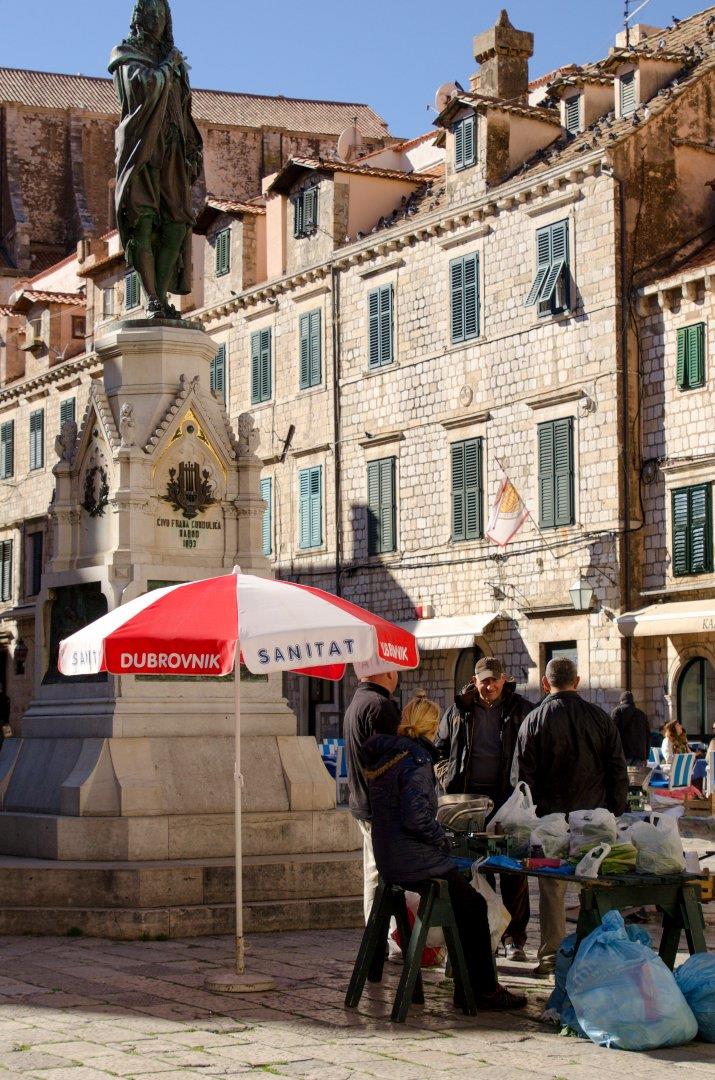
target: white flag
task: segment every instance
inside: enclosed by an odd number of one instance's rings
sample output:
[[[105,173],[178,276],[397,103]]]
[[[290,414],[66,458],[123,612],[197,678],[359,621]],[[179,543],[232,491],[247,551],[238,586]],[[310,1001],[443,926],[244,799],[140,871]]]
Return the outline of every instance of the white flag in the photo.
[[[500,546],[506,546],[518,531],[528,516],[528,512],[524,503],[509,478],[505,476],[492,509],[486,532],[486,536]]]

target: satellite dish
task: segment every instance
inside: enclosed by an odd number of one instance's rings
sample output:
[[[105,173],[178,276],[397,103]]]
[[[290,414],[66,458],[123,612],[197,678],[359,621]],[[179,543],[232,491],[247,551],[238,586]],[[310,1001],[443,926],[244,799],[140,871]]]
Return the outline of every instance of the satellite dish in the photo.
[[[339,137],[337,145],[337,153],[341,160],[348,162],[352,160],[363,145],[363,138],[355,122],[351,126],[343,130]]]
[[[435,97],[435,106],[438,114],[442,112],[452,98],[458,95],[459,89],[455,82],[448,82],[441,85],[436,92]]]

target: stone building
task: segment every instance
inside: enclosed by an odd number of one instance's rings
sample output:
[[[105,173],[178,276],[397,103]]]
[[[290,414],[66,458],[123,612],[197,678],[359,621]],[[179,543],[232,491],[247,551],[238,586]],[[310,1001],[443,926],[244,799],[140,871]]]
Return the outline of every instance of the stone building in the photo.
[[[185,302],[217,342],[212,381],[233,418],[250,409],[261,433],[264,550],[278,574],[333,591],[415,629],[424,663],[402,686],[405,697],[419,684],[445,704],[468,676],[479,650],[500,654],[523,691],[536,701],[543,666],[552,655],[576,655],[585,692],[609,708],[628,685],[656,719],[679,706],[661,696],[678,641],[651,638],[635,644],[621,615],[650,605],[653,588],[679,589],[670,576],[666,486],[684,486],[660,459],[690,455],[693,407],[707,437],[709,385],[663,395],[677,329],[707,320],[708,288],[680,290],[660,268],[692,260],[710,242],[715,198],[711,185],[715,7],[669,28],[636,28],[598,64],[562,67],[549,78],[528,83],[533,36],[511,27],[506,16],[474,42],[479,71],[466,90],[447,95],[433,133],[345,161],[304,149],[277,160],[259,187],[217,186],[205,202],[195,243],[196,290]],[[0,416],[25,428],[28,395],[42,391],[53,404],[75,378],[81,397],[92,374],[92,335],[141,299],[123,267],[116,233],[81,243],[74,266],[86,306],[87,352],[47,368],[41,387],[3,360],[14,376],[0,388]],[[334,733],[348,688],[294,678],[285,684],[305,732]],[[508,547],[499,548],[484,536],[490,509],[506,474],[531,513]],[[23,604],[15,572],[4,623],[13,716],[23,693],[14,658]],[[43,492],[30,473],[22,473],[28,508],[0,528],[0,542],[13,539],[32,508],[41,520]],[[14,296],[2,317],[22,329],[25,319]],[[706,591],[709,570],[692,583]]]
[[[114,225],[114,134],[119,112],[111,79],[0,68],[0,303],[7,299],[11,279],[40,272],[70,253],[81,239],[101,236]],[[238,199],[258,193],[262,177],[281,167],[291,156],[311,154],[333,155],[341,131],[355,126],[367,151],[392,142],[385,122],[366,105],[197,89],[193,93],[193,113],[205,141],[205,191],[231,194]]]

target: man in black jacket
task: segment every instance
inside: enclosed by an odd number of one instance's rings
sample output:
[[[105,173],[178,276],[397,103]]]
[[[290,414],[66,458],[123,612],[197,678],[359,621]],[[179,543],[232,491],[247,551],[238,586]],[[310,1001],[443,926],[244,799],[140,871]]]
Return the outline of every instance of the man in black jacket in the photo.
[[[356,819],[363,836],[364,880],[364,911],[366,923],[369,916],[378,880],[371,838],[370,807],[362,753],[362,746],[372,734],[375,722],[379,720],[379,730],[397,732],[401,717],[399,709],[391,696],[397,688],[398,671],[380,661],[355,663],[354,667],[360,682],[345,713],[343,731],[345,746],[350,811]]]
[[[644,765],[647,761],[649,753],[651,735],[649,723],[645,713],[635,705],[633,695],[630,691],[626,691],[621,696],[619,703],[611,714],[619,732],[627,765]]]
[[[533,707],[529,701],[515,692],[515,683],[508,681],[501,663],[496,657],[483,657],[476,664],[474,677],[455,699],[455,704],[444,713],[434,746],[442,760],[438,762],[435,770],[439,781],[448,794],[465,792],[486,796],[493,800],[496,811],[512,793],[510,772],[519,730],[523,719]],[[527,958],[524,950],[530,913],[527,879],[502,874],[500,884],[503,901],[512,918],[503,938],[508,959],[524,962]]]
[[[626,764],[620,738],[614,722],[600,707],[583,699],[577,692],[579,678],[575,664],[567,658],[558,658],[548,662],[542,684],[547,697],[531,713],[524,722],[518,736],[518,779],[529,784],[538,816],[599,808],[606,808],[616,815],[624,814],[627,803],[628,781]],[[553,971],[558,947],[565,934],[565,882],[539,878],[541,939],[538,974],[549,974]]]

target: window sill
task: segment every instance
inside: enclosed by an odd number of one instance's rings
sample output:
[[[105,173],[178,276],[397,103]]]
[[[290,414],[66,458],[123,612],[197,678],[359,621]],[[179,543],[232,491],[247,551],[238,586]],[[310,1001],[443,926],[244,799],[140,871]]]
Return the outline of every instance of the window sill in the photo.
[[[313,558],[317,555],[327,555],[329,554],[327,546],[323,544],[319,546],[308,548],[300,548],[295,550],[293,554],[293,559],[303,560],[309,558]]]
[[[537,316],[535,320],[532,324],[532,328],[540,327],[548,323],[565,323],[577,317],[579,313],[577,309],[565,309],[564,311]]]
[[[250,407],[252,409],[260,408],[260,407],[273,404],[273,397],[262,401],[251,402]]]
[[[369,367],[363,371],[363,376],[367,377],[371,377],[379,375],[391,370],[400,367],[396,360],[389,361],[391,362],[378,367],[372,368]]]
[[[692,387],[689,386],[687,387],[676,386],[677,392],[686,394],[709,389],[707,383],[702,383]]]
[[[230,268],[220,272],[216,271],[214,275],[214,280],[219,280],[226,277],[230,274]]]
[[[298,389],[298,394],[302,397],[312,394],[325,391],[326,387],[324,382],[322,381],[312,386],[300,387]]]
[[[367,564],[371,566],[375,566],[396,565],[400,563],[404,553],[400,550],[378,554],[369,554],[366,559]]]
[[[445,348],[445,354],[455,353],[475,345],[480,345],[486,342],[487,338],[483,332],[478,335],[461,342],[455,343],[450,341]]]

